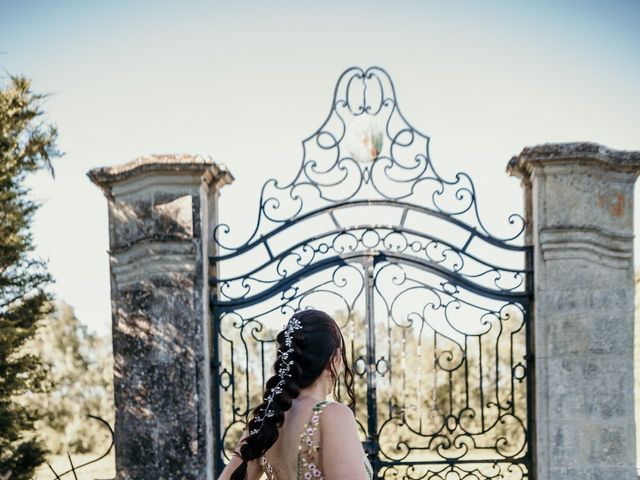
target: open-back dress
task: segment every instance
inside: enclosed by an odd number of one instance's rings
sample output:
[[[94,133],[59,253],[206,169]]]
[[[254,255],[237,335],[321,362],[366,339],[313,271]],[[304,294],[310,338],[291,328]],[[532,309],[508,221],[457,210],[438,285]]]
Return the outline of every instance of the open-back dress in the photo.
[[[319,424],[320,418],[325,406],[332,402],[327,400],[323,400],[314,405],[310,418],[305,424],[304,428],[300,436],[300,440],[298,446],[296,476],[296,480],[324,480],[322,469],[320,454],[321,448],[321,439],[319,433]],[[264,455],[260,456],[260,463],[265,473],[268,480],[281,480],[277,478],[273,468]],[[370,463],[363,449],[362,454],[364,464],[367,471],[369,480],[373,479],[373,471]]]

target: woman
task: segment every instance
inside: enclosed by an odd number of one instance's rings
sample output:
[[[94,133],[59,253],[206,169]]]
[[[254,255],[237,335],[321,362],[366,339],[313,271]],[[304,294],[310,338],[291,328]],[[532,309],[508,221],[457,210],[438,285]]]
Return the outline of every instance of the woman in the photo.
[[[276,338],[278,345],[277,356],[274,366],[275,373],[266,383],[263,402],[254,409],[246,429],[219,480],[259,480],[264,472],[268,480],[372,480],[372,470],[359,439],[354,415],[355,399],[353,388],[353,372],[347,363],[344,339],[336,322],[326,313],[316,310],[304,310],[295,314]],[[348,406],[338,402],[325,400],[328,394],[336,389],[338,377],[344,368],[345,384],[350,401]]]

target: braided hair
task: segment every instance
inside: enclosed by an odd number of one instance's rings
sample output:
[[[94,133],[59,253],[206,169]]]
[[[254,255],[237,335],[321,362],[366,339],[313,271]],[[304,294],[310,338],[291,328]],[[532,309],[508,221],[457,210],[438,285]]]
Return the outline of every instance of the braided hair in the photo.
[[[300,390],[313,384],[328,366],[333,383],[332,392],[335,399],[341,401],[337,392],[338,376],[332,358],[339,347],[345,371],[345,385],[349,399],[348,405],[355,413],[355,396],[353,388],[354,374],[347,361],[344,339],[337,323],[327,313],[317,310],[307,309],[294,314],[292,320],[296,318],[302,328],[283,329],[276,337],[278,348],[277,357],[273,367],[275,373],[267,380],[262,403],[253,409],[248,425],[250,433],[240,448],[240,455],[242,462],[231,475],[231,480],[246,480],[248,462],[258,459],[277,441],[279,434],[278,430],[284,423],[284,412],[291,408],[292,400],[299,396]],[[282,376],[277,373],[284,370],[288,373]],[[287,336],[291,341],[287,346]]]

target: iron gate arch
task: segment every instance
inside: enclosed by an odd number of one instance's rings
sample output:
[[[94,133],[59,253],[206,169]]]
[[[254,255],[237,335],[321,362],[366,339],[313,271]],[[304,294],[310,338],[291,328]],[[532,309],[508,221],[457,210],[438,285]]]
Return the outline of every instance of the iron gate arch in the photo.
[[[532,368],[529,352],[529,323],[533,275],[531,247],[523,244],[525,225],[522,215],[513,214],[507,219],[513,233],[501,238],[489,232],[479,216],[474,184],[468,174],[458,173],[452,181],[439,176],[429,156],[429,138],[411,126],[400,112],[391,79],[384,69],[351,67],[341,74],[335,87],[330,112],[320,128],[302,142],[303,161],[294,179],[286,186],[271,178],[262,186],[257,222],[247,240],[230,246],[230,227],[220,223],[213,232],[214,254],[210,259],[215,273],[211,278],[214,340],[212,358],[214,433],[218,447],[214,459],[219,473],[245,426],[251,408],[259,403],[275,357],[274,337],[295,310],[312,306],[333,312],[343,331],[355,372],[358,407],[356,414],[361,437],[377,478],[447,479],[458,478],[531,478]]]

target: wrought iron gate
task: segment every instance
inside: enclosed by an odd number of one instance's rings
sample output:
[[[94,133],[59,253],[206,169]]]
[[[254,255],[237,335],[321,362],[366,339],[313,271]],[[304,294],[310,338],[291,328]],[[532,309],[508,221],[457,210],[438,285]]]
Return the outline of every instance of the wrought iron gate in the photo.
[[[399,110],[393,85],[386,71],[375,66],[366,70],[354,67],[344,71],[336,84],[331,111],[320,128],[303,141],[303,162],[292,182],[285,185],[271,178],[261,190],[257,222],[247,240],[235,246],[230,245],[230,229],[226,224],[216,227],[212,304],[214,341],[212,379],[217,472],[222,469],[245,426],[250,409],[259,403],[275,357],[275,335],[295,310],[312,307],[331,312],[342,328],[354,369],[358,403],[356,415],[362,440],[378,478],[445,479],[519,479],[532,477],[530,452],[532,373],[529,351],[529,322],[532,286],[531,247],[523,245],[524,219],[515,213],[507,219],[513,233],[503,238],[491,234],[480,220],[473,181],[463,172],[451,180],[443,179],[429,157],[429,138],[411,126]]]

